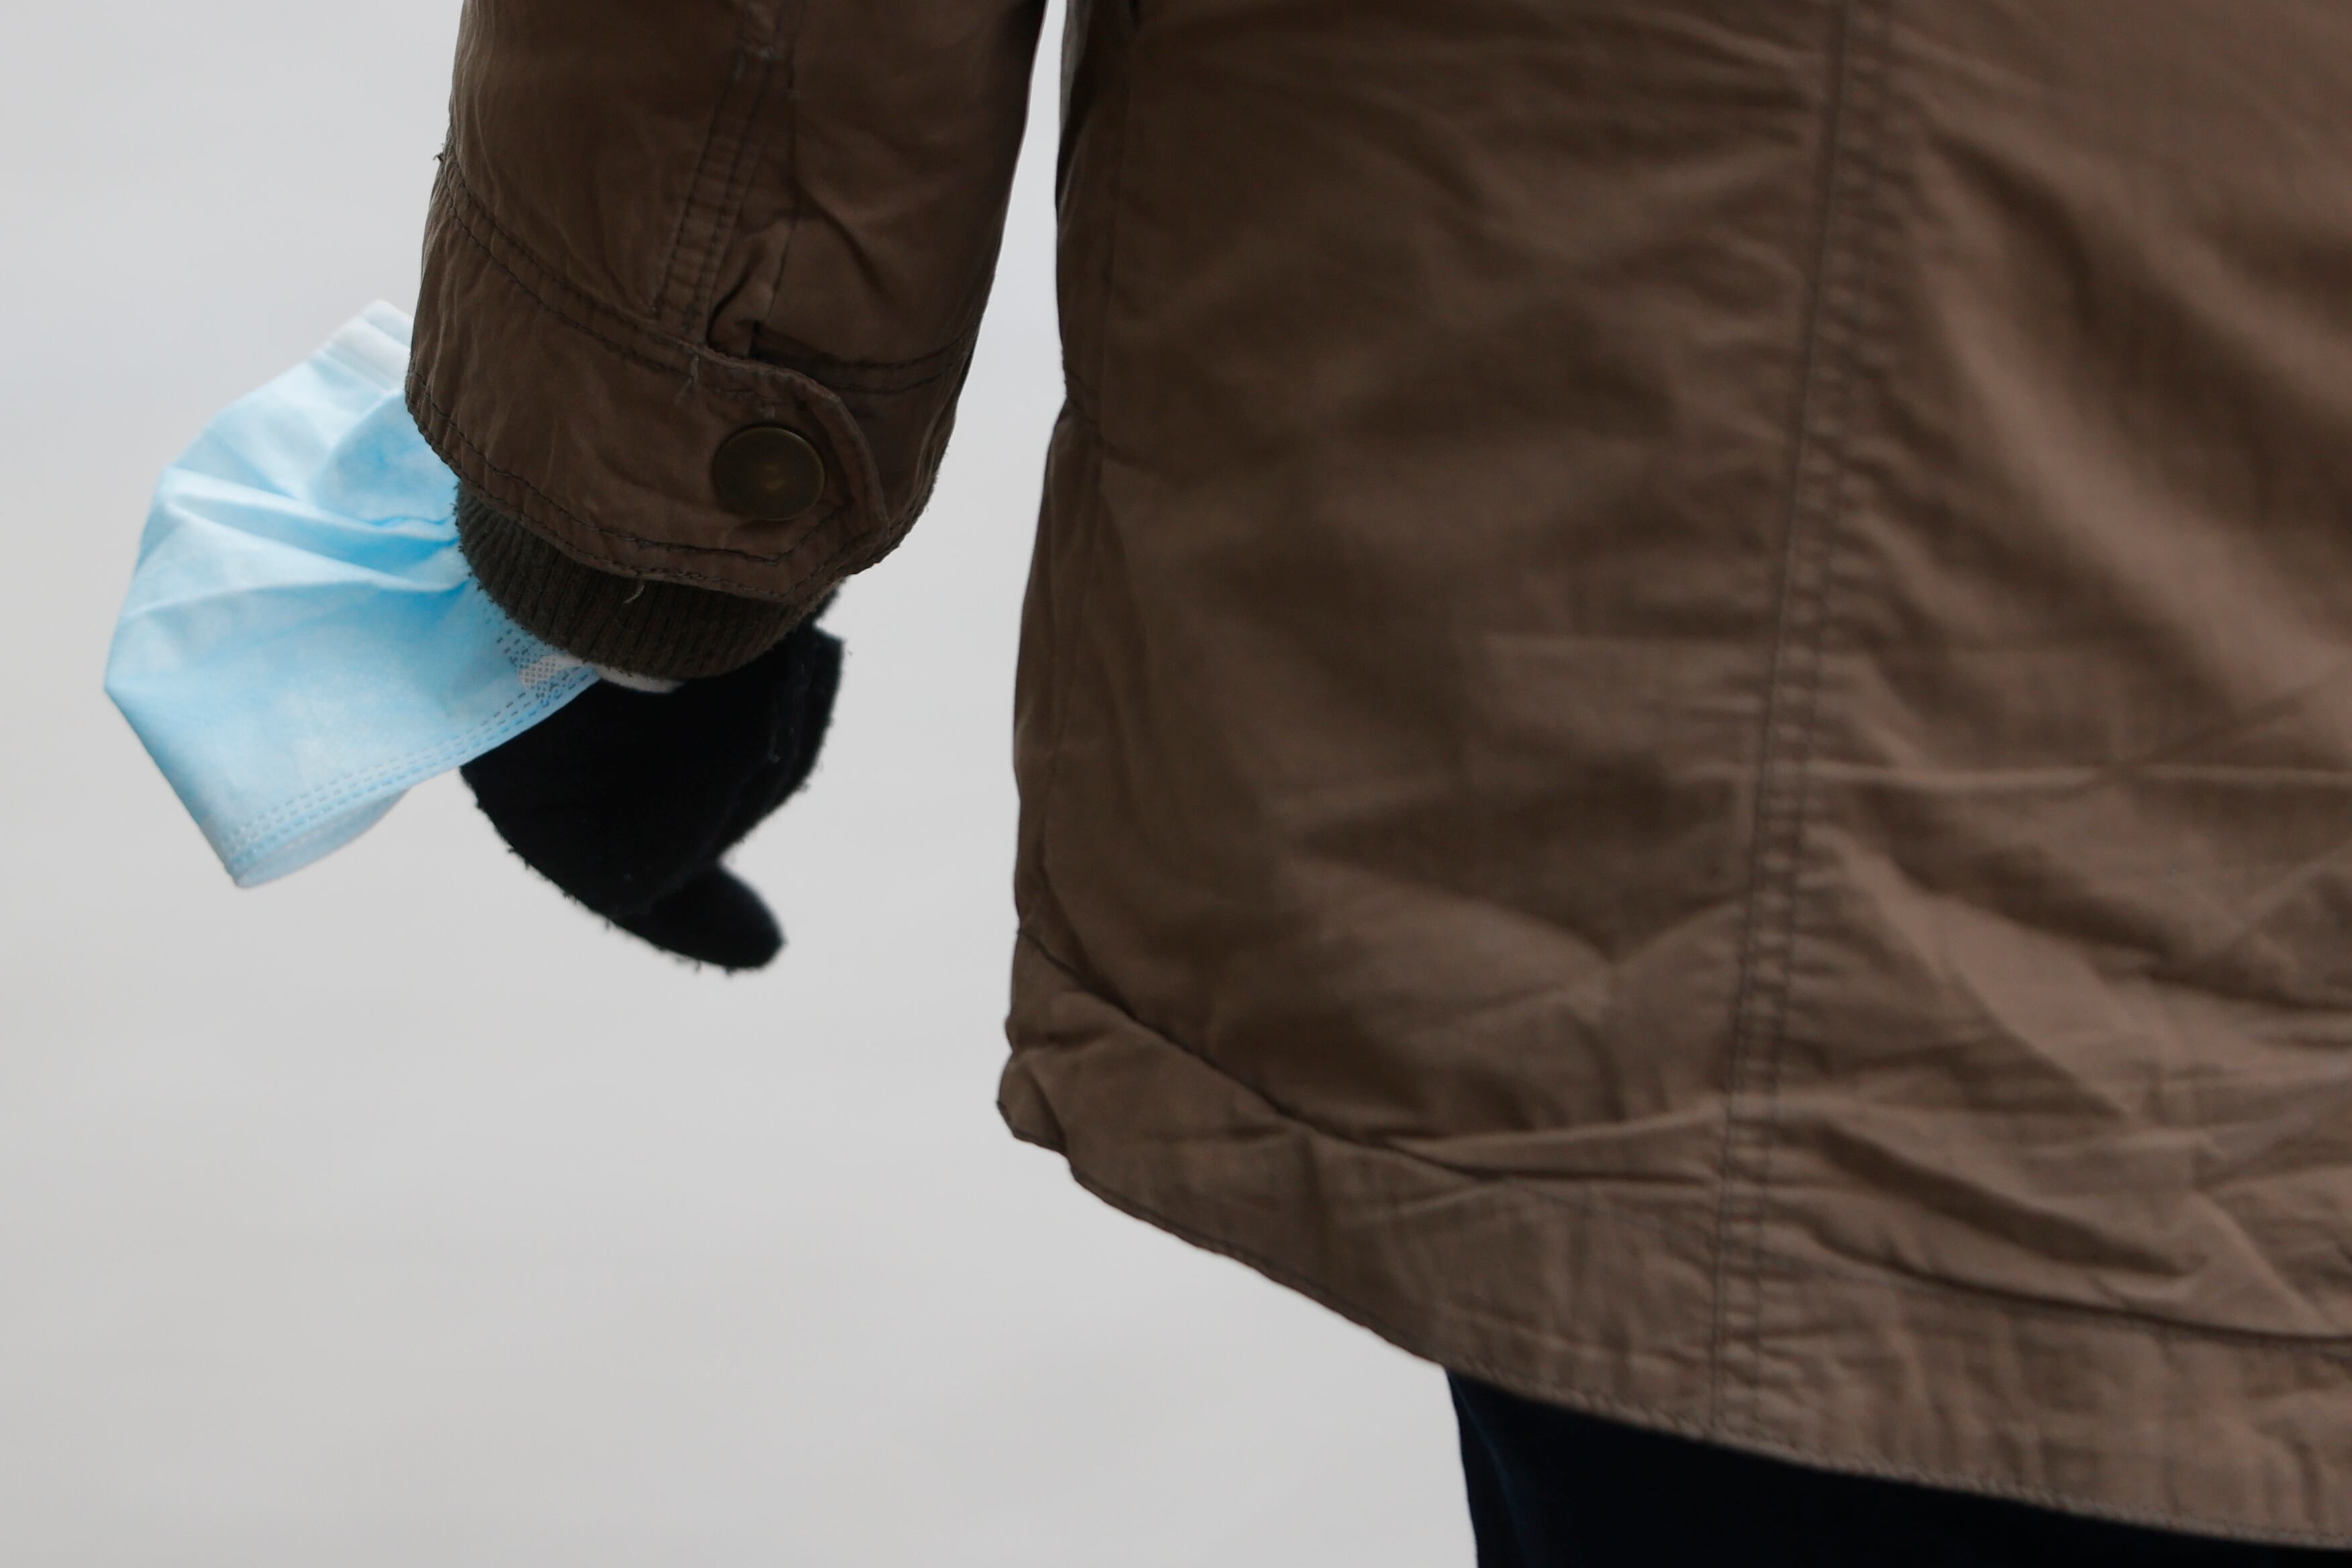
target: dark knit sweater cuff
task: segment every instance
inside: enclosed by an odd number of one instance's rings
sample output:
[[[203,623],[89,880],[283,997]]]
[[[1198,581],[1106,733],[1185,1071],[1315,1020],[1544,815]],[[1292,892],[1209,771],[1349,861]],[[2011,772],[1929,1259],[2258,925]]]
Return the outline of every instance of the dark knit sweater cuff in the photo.
[[[555,647],[595,665],[646,676],[696,679],[742,667],[781,641],[808,609],[673,584],[635,579],[583,565],[542,540],[469,489],[460,486],[457,516],[459,545],[488,595],[522,627]]]

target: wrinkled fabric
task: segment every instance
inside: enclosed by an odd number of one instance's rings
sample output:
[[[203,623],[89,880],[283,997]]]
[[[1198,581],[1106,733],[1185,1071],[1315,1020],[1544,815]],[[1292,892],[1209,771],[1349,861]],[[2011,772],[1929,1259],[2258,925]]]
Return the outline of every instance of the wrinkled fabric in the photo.
[[[249,888],[291,873],[343,846],[380,820],[410,787],[497,747],[552,712],[596,680],[587,666],[523,634],[475,585],[456,544],[453,477],[423,442],[402,401],[410,328],[405,314],[380,303],[346,325],[310,359],[226,410],[161,479],[110,655],[105,686],[236,884]]]
[[[1417,1353],[1526,1396],[1821,1467],[1958,1488],[2129,1522],[2290,1544],[2352,1545],[2352,10],[2336,0],[1099,0],[1072,8],[1058,198],[1066,407],[1053,438],[1021,652],[1019,945],[1003,1113],[1111,1203],[1260,1268]],[[572,556],[627,574],[704,573],[743,593],[812,596],[898,537],[951,406],[966,306],[985,289],[1032,11],[1012,4],[628,8],[474,0],[413,393],[439,449]],[[842,477],[836,511],[772,538],[726,517],[705,477],[717,443],[756,413],[802,428]]]

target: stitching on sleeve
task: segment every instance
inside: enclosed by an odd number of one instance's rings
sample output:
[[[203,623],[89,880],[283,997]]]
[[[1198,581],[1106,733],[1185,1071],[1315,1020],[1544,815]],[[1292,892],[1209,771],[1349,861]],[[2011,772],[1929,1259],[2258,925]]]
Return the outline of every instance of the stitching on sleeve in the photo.
[[[889,396],[928,386],[955,373],[955,363],[970,354],[981,324],[975,318],[942,347],[907,359],[892,361],[846,359],[789,346],[762,327],[755,329],[753,352],[758,363],[799,372],[842,395],[856,392],[870,396]],[[860,372],[876,373],[880,384],[857,385],[851,378]],[[914,374],[914,380],[892,380],[890,373]]]
[[[810,402],[799,383],[824,390],[819,384],[788,368],[733,360],[678,339],[664,337],[654,340],[676,351],[677,362],[666,362],[644,347],[625,342],[550,299],[546,290],[519,271],[477,232],[476,220],[541,275],[541,280],[578,307],[611,321],[621,330],[644,339],[655,337],[618,311],[583,293],[541,265],[502,227],[465,184],[453,162],[450,165],[454,194],[463,205],[452,204],[452,220],[464,238],[513,282],[533,306],[645,368],[686,379],[690,363],[695,368],[694,384],[718,397],[768,407],[795,402]],[[701,368],[715,362],[716,369],[737,377],[763,374],[775,377],[779,384],[772,390],[714,384]]]
[[[734,578],[675,567],[628,566],[623,574],[653,580],[709,585],[740,595],[755,596],[797,610],[815,602],[845,577],[870,565],[896,549],[911,529],[911,517],[873,535],[852,534],[824,559],[797,573],[793,590],[779,594],[761,590]],[[413,384],[412,391],[434,416],[436,429],[463,447],[467,467],[510,480],[565,521],[588,531],[646,547],[696,554],[737,556],[758,564],[779,564],[817,542],[828,523],[837,520],[845,507],[828,513],[795,545],[775,556],[646,539],[584,519],[522,477],[494,464],[421,384]],[[528,513],[517,507],[517,517],[528,521]],[[480,489],[494,489],[476,478]]]
[[[976,321],[944,348],[907,362],[859,362],[809,355],[810,363],[825,367],[911,368],[946,360],[945,369],[890,387],[833,386],[795,364],[766,360],[738,360],[684,340],[647,332],[638,322],[580,290],[541,261],[518,237],[503,227],[471,189],[452,160],[447,168],[452,189],[451,216],[457,231],[537,307],[644,368],[691,381],[697,388],[733,401],[767,408],[789,403],[813,404],[802,384],[836,400],[853,394],[870,398],[897,396],[936,384],[956,373],[956,360],[978,334]],[[614,328],[675,351],[677,362],[666,361],[645,348],[622,342],[582,315],[546,297],[551,290],[560,294],[580,311],[608,319]],[[738,378],[774,377],[782,384],[774,390],[715,383],[708,370],[714,369]],[[526,277],[517,265],[530,268],[538,278]]]
[[[783,47],[782,70],[784,74],[787,110],[784,177],[792,196],[792,211],[770,281],[768,299],[770,308],[782,293],[789,263],[801,226],[802,208],[806,192],[802,181],[799,74],[800,47],[810,12],[804,5],[794,14],[792,36]],[[751,331],[756,345],[761,329],[756,323]]]
[[[809,523],[799,541],[779,552],[768,554],[716,545],[697,545],[647,538],[582,517],[525,477],[497,464],[479,445],[470,438],[450,412],[437,401],[421,378],[411,382],[411,395],[428,407],[436,427],[461,445],[473,460],[472,467],[511,482],[566,522],[593,532],[644,547],[706,556],[725,556],[765,565],[781,563],[802,552],[828,527],[854,510],[849,502],[841,502]]]
[[[738,135],[727,182],[712,215],[711,227],[694,289],[685,303],[679,325],[681,331],[690,331],[697,320],[708,314],[726,248],[739,226],[741,205],[747,199],[765,138],[759,134],[760,119],[773,87],[777,66],[772,54],[758,62],[758,79],[751,103],[744,112],[742,129]],[[738,73],[744,68],[739,55]]]
[[[630,566],[626,574],[649,579],[710,585],[796,607],[812,602],[841,577],[870,565],[901,543],[914,521],[913,510],[893,519],[883,509],[884,491],[867,436],[840,394],[792,367],[734,359],[692,343],[656,334],[553,272],[480,201],[453,155],[443,165],[447,198],[444,207],[457,234],[514,286],[532,308],[640,368],[680,380],[681,389],[700,391],[765,414],[791,406],[812,416],[850,449],[843,456],[860,468],[886,526],[868,531],[854,530],[820,561],[795,572],[795,590],[780,594],[763,591],[733,578],[677,567]],[[529,479],[496,463],[430,391],[420,371],[410,377],[411,399],[429,415],[436,430],[462,449],[463,466],[485,490],[503,490],[508,503],[525,522],[553,517],[575,529],[645,549],[694,556],[730,558],[761,566],[783,565],[821,546],[845,517],[862,515],[853,477],[844,474],[851,496],[819,516],[793,544],[775,553],[653,539],[583,517]],[[773,389],[740,386],[704,374],[706,369],[733,380],[774,379]],[[953,364],[898,391],[915,391],[955,374]],[[863,402],[895,395],[865,389],[850,389]],[[520,265],[539,274],[536,280],[517,268]]]
[[[733,87],[733,75],[715,102],[696,163],[679,208],[671,243],[657,282],[651,310],[657,320],[665,315],[674,288],[689,219],[697,205],[729,96]],[[735,57],[732,71],[739,75],[743,64],[740,51]]]

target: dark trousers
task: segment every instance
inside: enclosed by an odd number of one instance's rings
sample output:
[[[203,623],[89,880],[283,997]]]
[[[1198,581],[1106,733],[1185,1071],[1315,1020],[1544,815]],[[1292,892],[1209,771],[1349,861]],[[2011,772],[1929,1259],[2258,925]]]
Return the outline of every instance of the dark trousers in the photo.
[[[2296,1551],[2221,1542],[2084,1520],[2016,1503],[1811,1469],[1593,1418],[1525,1399],[1458,1374],[1452,1379],[1480,1568],[2306,1568],[2352,1563],[2352,1552]]]

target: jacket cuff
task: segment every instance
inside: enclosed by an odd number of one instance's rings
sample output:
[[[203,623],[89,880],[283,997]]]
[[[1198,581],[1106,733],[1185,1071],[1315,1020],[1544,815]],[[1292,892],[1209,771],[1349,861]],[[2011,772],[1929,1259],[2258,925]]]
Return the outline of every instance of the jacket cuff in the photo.
[[[421,434],[466,486],[547,548],[528,554],[563,583],[538,585],[499,552],[528,550],[510,528],[476,563],[487,587],[576,607],[565,624],[577,634],[601,624],[599,573],[640,582],[776,603],[786,626],[841,581],[893,549],[927,500],[969,363],[978,315],[949,346],[917,360],[882,365],[831,360],[792,342],[760,341],[756,358],[739,358],[590,296],[533,256],[471,193],[456,157],[445,158],[431,212],[407,395]],[[802,466],[784,475],[792,500],[771,505],[759,463],[737,463],[746,436],[793,442]],[[691,593],[661,599],[680,607],[705,602]],[[675,622],[699,621],[702,611],[677,608]]]
[[[776,603],[670,583],[631,578],[583,565],[541,540],[468,486],[460,486],[456,513],[462,552],[488,595],[520,626],[542,640],[586,662],[634,674],[673,679],[689,679],[722,674],[740,667],[779,643],[813,608],[806,603]]]

